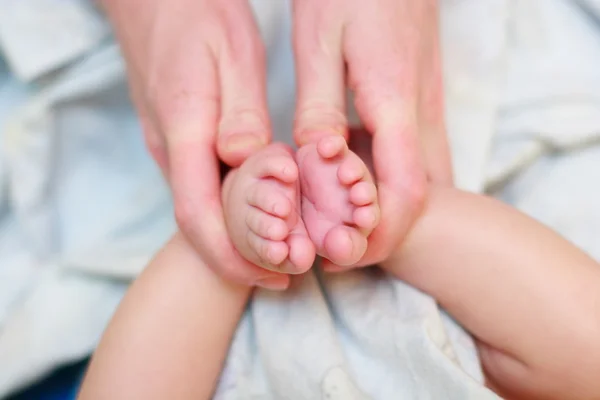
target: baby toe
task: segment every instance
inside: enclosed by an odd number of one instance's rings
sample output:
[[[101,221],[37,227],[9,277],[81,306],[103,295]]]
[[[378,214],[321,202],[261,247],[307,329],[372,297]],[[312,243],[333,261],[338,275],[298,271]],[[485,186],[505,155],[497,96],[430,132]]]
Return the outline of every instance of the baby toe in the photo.
[[[341,164],[338,169],[337,175],[340,182],[344,185],[350,185],[355,183],[364,178],[366,173],[366,169],[365,165],[361,159],[353,153],[350,153]]]
[[[278,153],[265,158],[261,160],[256,165],[255,175],[259,178],[273,178],[286,183],[294,183],[298,178],[298,168],[294,159],[290,154]]]
[[[360,228],[369,232],[369,233],[376,227],[379,222],[380,216],[380,211],[379,206],[375,204],[365,206],[356,208],[353,213],[353,221],[356,226]]]
[[[288,227],[284,220],[275,216],[266,213],[256,208],[251,207],[246,214],[246,223],[249,229],[255,234],[265,239],[280,241],[286,238],[289,233]]]
[[[254,250],[264,267],[270,269],[275,269],[271,266],[276,266],[282,263],[287,258],[289,251],[287,244],[281,241],[273,241],[260,237],[249,230],[247,237],[248,243]]]
[[[367,250],[367,241],[365,236],[355,229],[350,227],[340,225],[330,230],[327,234],[324,241],[325,253],[325,257],[335,264],[342,266],[349,266],[359,261]]]
[[[349,197],[351,203],[356,206],[365,206],[376,202],[377,198],[377,190],[375,184],[371,182],[364,181],[360,181],[353,185],[350,190]]]
[[[291,214],[293,207],[291,201],[280,191],[275,189],[270,182],[260,182],[252,187],[247,194],[247,203],[252,206],[272,215],[282,218],[286,218]]]
[[[289,248],[289,254],[288,258],[291,264],[289,270],[284,272],[292,274],[301,274],[307,272],[312,266],[316,256],[316,252],[314,244],[310,239],[307,234],[291,234],[287,240]]]
[[[317,144],[317,150],[320,156],[327,159],[335,157],[339,155],[344,155],[348,149],[347,143],[343,136],[336,135],[330,135],[320,139]]]

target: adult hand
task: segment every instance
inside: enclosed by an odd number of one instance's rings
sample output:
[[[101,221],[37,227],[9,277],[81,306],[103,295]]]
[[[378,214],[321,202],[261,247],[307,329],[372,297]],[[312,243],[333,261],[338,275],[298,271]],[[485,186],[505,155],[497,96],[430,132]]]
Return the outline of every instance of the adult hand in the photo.
[[[451,185],[452,177],[448,147],[444,128],[443,101],[438,32],[438,6],[436,0],[294,0],[294,45],[298,86],[298,96],[294,137],[299,144],[305,143],[324,133],[338,132],[347,135],[346,103],[346,83],[354,93],[356,110],[365,127],[373,136],[373,158],[382,216],[381,223],[371,235],[367,253],[358,265],[370,265],[383,261],[398,246],[423,207],[426,195],[427,179]]]
[[[195,246],[207,264],[222,276],[240,283],[281,289],[288,285],[289,277],[261,269],[243,260],[234,249],[226,232],[221,205],[221,189],[217,153],[223,161],[236,167],[247,157],[270,141],[270,129],[266,101],[264,50],[257,27],[247,0],[100,0],[113,24],[126,61],[133,100],[140,115],[147,145],[171,186],[174,198],[176,218],[181,230]]]

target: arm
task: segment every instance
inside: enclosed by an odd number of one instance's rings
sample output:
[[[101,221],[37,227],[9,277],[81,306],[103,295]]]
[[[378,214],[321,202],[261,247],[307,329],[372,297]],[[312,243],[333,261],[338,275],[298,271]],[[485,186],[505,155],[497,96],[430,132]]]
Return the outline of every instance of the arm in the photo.
[[[385,266],[392,273],[431,295],[473,334],[478,341],[483,365],[491,384],[502,393],[516,398],[571,399],[600,399],[600,265],[554,232],[515,210],[495,200],[450,189],[434,188],[425,211],[412,230],[405,245]]]
[[[230,341],[243,311],[250,292],[249,288],[226,283],[218,277],[209,269],[182,235],[177,234],[155,258],[129,290],[105,333],[89,367],[79,398],[83,400],[90,399],[208,399],[213,392],[229,347]]]

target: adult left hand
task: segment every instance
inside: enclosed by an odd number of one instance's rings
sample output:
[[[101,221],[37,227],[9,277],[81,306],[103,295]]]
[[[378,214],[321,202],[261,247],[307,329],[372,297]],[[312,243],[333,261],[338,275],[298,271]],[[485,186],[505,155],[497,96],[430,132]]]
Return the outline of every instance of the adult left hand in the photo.
[[[401,242],[425,203],[428,181],[444,184],[452,184],[452,173],[444,122],[444,111],[439,42],[438,9],[437,0],[293,0],[294,38],[298,94],[294,134],[296,142],[301,145],[325,133],[335,132],[347,136],[346,97],[347,86],[354,94],[356,110],[365,127],[373,136],[373,156],[382,216],[381,222],[369,238],[369,249],[357,266],[372,265],[386,259]]]

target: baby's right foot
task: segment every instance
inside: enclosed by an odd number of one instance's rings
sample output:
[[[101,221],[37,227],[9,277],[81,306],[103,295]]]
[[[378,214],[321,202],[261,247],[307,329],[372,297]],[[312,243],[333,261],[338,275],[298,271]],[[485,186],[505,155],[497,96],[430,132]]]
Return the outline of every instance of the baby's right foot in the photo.
[[[315,256],[315,248],[309,237],[301,217],[299,192],[298,169],[290,148],[280,144],[272,144],[249,158],[239,169],[230,172],[224,183],[223,196],[225,219],[231,240],[239,253],[249,261],[264,268],[283,273],[298,274],[306,272],[312,266]]]
[[[317,249],[317,253],[337,265],[344,266],[357,263],[367,250],[367,237],[378,224],[380,211],[377,199],[377,190],[365,163],[354,153],[350,151],[344,138],[340,136],[327,136],[317,142],[301,147],[296,154],[300,175],[302,198],[302,214],[306,228]]]

